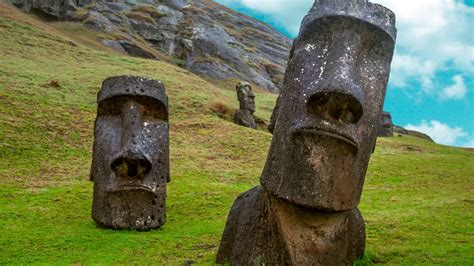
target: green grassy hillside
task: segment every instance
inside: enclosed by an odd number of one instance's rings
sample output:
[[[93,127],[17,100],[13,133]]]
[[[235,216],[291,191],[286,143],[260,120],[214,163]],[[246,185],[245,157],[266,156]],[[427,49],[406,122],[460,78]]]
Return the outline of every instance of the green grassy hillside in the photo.
[[[0,264],[54,263],[58,264],[125,263],[169,264],[177,265],[192,261],[202,264],[213,264],[228,211],[237,195],[256,185],[265,161],[271,138],[269,133],[239,127],[218,117],[213,110],[221,108],[231,110],[238,105],[233,87],[224,88],[201,78],[167,63],[134,58],[98,49],[70,33],[64,35],[65,25],[46,24],[19,12],[0,1]],[[474,264],[473,187],[474,155],[471,151],[441,146],[411,137],[404,136],[378,140],[376,151],[371,160],[360,208],[365,217],[367,228],[367,256],[359,263],[414,264]],[[167,222],[161,229],[149,232],[118,231],[99,229],[90,218],[92,183],[88,181],[93,137],[92,132],[96,106],[96,95],[104,78],[124,74],[146,76],[162,80],[166,86],[170,101],[171,181],[168,187]],[[257,92],[257,115],[268,121],[276,96],[264,92]],[[78,34],[88,30],[81,29]]]

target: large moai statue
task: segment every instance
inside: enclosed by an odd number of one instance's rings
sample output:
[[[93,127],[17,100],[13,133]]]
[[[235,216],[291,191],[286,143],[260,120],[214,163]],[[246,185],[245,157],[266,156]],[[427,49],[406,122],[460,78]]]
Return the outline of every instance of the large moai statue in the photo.
[[[95,123],[93,157],[90,177],[94,184],[92,212],[92,217],[100,226],[117,229],[125,229],[148,230],[160,227],[165,221],[166,186],[170,179],[169,172],[169,152],[168,101],[164,85],[159,81],[139,77],[119,76],[109,78],[104,81],[101,90],[98,95],[98,109]]]
[[[256,129],[256,123],[253,114],[256,109],[254,95],[250,84],[246,82],[239,82],[236,87],[237,96],[239,101],[239,109],[234,116],[234,123],[247,127],[254,129]]]
[[[378,136],[381,137],[393,137],[393,124],[391,114],[388,112],[383,112],[380,121],[378,131]]]
[[[291,51],[283,89],[272,117],[271,129],[273,137],[266,164],[260,179],[260,186],[242,194],[237,198],[230,212],[217,255],[217,262],[238,265],[350,265],[365,252],[365,226],[358,205],[370,156],[375,143],[390,70],[396,35],[394,14],[383,6],[363,0],[317,0],[302,23],[299,35],[295,40]]]

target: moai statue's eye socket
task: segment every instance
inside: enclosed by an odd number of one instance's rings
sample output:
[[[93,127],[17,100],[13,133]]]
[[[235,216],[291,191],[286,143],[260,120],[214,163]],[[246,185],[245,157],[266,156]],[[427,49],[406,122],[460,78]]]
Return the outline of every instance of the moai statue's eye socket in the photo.
[[[156,120],[164,121],[168,121],[168,114],[164,104],[160,101],[156,99],[152,98],[145,97],[141,99],[140,98],[140,102],[143,106],[144,107],[143,118],[145,121],[158,121]]]
[[[124,99],[121,98],[123,97],[112,97],[114,98],[106,99],[99,103],[97,116],[120,116],[122,111],[122,106],[124,103]]]
[[[167,115],[166,111],[162,105],[157,105],[150,108],[150,106],[146,106],[143,115],[143,119],[146,120],[158,120],[167,121]]]
[[[168,114],[165,105],[159,100],[151,97],[141,96],[117,96],[104,100],[99,103],[98,116],[121,116],[123,107],[127,101],[133,100],[142,106],[143,110],[142,114],[142,119],[149,121],[154,121],[158,120],[163,121],[168,121]]]

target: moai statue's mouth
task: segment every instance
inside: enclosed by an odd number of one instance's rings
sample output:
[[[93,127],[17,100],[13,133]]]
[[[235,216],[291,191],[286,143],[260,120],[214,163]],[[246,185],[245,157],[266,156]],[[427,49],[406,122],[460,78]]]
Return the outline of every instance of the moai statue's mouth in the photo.
[[[156,193],[155,189],[152,188],[148,186],[142,185],[128,184],[126,185],[122,185],[116,188],[112,189],[109,190],[108,193],[112,193],[125,191],[132,192],[143,192]]]
[[[354,139],[348,135],[341,133],[335,132],[329,129],[317,127],[313,128],[307,127],[302,127],[304,128],[299,128],[293,131],[294,138],[304,138],[307,140],[309,139],[315,141],[321,141],[325,139],[330,138],[338,140],[351,147],[350,150],[353,155],[356,155],[359,149],[358,145]],[[321,138],[321,136],[325,136],[327,138]]]

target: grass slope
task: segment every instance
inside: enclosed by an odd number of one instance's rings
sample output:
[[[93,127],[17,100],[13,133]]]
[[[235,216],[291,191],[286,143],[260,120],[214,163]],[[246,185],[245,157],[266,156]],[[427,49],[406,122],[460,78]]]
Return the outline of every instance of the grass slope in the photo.
[[[213,264],[228,211],[238,194],[256,185],[265,161],[271,138],[269,133],[242,128],[218,117],[211,109],[217,104],[237,109],[234,88],[223,89],[184,70],[162,62],[139,59],[92,49],[71,34],[61,34],[61,28],[40,22],[0,2],[0,264],[54,263],[59,264],[122,263],[181,264],[188,260],[203,264]],[[358,263],[417,264],[470,264],[474,263],[473,232],[473,195],[474,152],[437,145],[407,136],[378,140],[378,146],[371,160],[361,206],[367,225],[367,256]],[[162,80],[166,85],[170,100],[171,180],[168,187],[167,222],[161,229],[149,232],[116,231],[97,228],[90,217],[92,185],[88,178],[91,159],[92,131],[96,107],[96,95],[104,78],[123,74],[146,76]],[[272,94],[257,92],[257,115],[268,120],[275,98]]]

